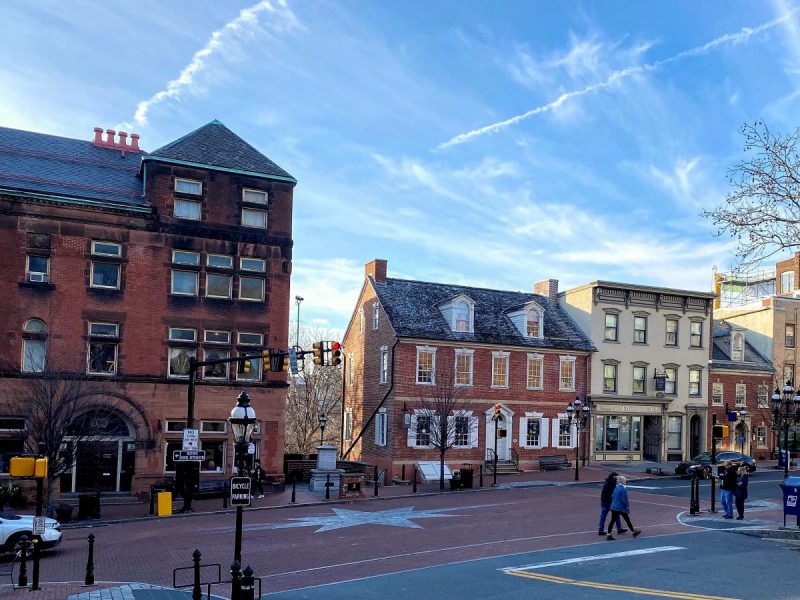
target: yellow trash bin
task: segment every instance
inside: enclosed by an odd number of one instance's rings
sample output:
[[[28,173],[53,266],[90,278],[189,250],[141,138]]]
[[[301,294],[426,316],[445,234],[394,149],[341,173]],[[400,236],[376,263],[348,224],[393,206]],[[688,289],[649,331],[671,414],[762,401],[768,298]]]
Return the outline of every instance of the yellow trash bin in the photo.
[[[172,493],[168,491],[162,492],[157,492],[157,516],[172,516]]]

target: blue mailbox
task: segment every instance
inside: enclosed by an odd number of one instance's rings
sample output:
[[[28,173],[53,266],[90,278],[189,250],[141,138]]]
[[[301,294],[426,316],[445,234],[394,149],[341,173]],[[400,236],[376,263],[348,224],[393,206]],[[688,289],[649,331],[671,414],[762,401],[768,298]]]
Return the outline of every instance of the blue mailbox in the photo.
[[[800,528],[800,477],[796,476],[790,476],[785,479],[781,486],[783,493],[784,527],[786,526],[786,515],[795,515],[797,518],[797,524]]]

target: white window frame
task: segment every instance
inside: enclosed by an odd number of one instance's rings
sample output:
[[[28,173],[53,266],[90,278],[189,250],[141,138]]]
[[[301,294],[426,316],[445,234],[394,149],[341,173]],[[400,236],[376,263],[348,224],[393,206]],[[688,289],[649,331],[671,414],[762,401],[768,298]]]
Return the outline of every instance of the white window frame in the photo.
[[[561,449],[574,448],[576,439],[577,438],[576,425],[574,421],[570,423],[567,413],[559,413],[552,421],[552,437],[553,447]],[[561,432],[562,423],[566,423],[569,423],[568,428],[569,426],[569,445],[562,445]]]
[[[689,389],[688,395],[691,397],[702,397],[702,389],[703,373],[702,368],[696,367],[689,367]],[[694,373],[698,373],[698,381],[693,383],[692,378]],[[698,389],[697,393],[692,393],[692,387],[695,383]]]
[[[530,306],[525,311],[525,337],[533,339],[542,339],[543,335],[543,310],[537,306]],[[532,324],[535,324],[535,330],[532,334],[530,330]],[[535,319],[531,319],[534,312],[538,318]]]
[[[436,352],[437,348],[428,346],[416,346],[416,353],[415,378],[416,385],[434,386],[436,382]],[[430,381],[420,381],[420,357],[423,353],[431,355]]]
[[[372,330],[378,330],[379,326],[380,304],[381,303],[377,302],[373,302],[373,313]]]
[[[490,388],[509,388],[510,352],[502,351],[493,351],[492,354],[490,381]],[[498,365],[503,365],[503,383],[496,383],[495,375],[500,373],[496,373],[495,366]]]
[[[200,253],[188,250],[184,250],[172,249],[172,265],[193,266],[200,266]],[[192,259],[191,261],[179,259],[179,255],[181,255]]]
[[[233,257],[229,255],[210,253],[206,255],[206,266],[217,269],[233,269]],[[220,259],[225,259],[226,265],[212,264],[212,260],[217,260]]]
[[[795,280],[793,271],[786,271],[781,273],[780,277],[781,279],[781,294],[791,294],[795,289]]]
[[[98,240],[92,240],[91,245],[91,254],[94,256],[102,256],[120,258],[122,257],[122,244],[115,242],[104,241]],[[97,250],[99,245],[113,246],[118,250],[115,252],[109,252]]]
[[[91,261],[90,270],[90,287],[92,288],[120,290],[121,286],[121,266],[119,263],[115,263],[99,261]],[[94,282],[94,277],[95,265],[99,264],[108,265],[115,267],[117,272],[116,285],[102,285]]]
[[[183,374],[173,373],[171,369],[172,357],[173,352],[178,352],[185,351],[189,357],[197,358],[197,350],[194,348],[190,348],[182,346],[172,346],[168,348],[168,361],[167,359],[168,377],[171,378],[186,379],[189,377],[189,373]]]
[[[197,196],[202,195],[203,189],[203,183],[202,181],[185,178],[180,178],[176,177],[174,183],[174,191],[183,194],[188,194]],[[179,187],[179,183],[196,184],[198,188],[198,192],[182,190],[178,189]]]
[[[197,342],[197,330],[193,328],[175,327],[169,327],[168,337],[169,341],[176,342]],[[173,336],[173,332],[184,331],[192,333],[192,338],[190,339]]]
[[[703,330],[704,322],[700,320],[692,320],[689,325],[690,329],[690,348],[703,348],[703,340],[704,334]],[[692,339],[699,336],[699,344],[694,344]],[[695,327],[699,327],[699,333],[693,333],[692,331]]]
[[[45,339],[33,339],[23,338],[21,363],[21,371],[29,373],[39,373],[45,370],[47,363],[47,345]],[[35,355],[29,350],[29,346],[34,346],[41,349],[41,353],[42,360],[40,365],[30,359]]]
[[[476,448],[478,444],[478,430],[479,424],[478,417],[474,415],[473,411],[461,410],[455,410],[452,415],[448,416],[448,442],[452,448],[459,449],[463,449]],[[467,419],[467,444],[457,444],[456,435],[456,423],[458,418],[463,418]]]
[[[753,428],[753,434],[755,439],[756,447],[759,448],[767,448],[768,440],[768,429],[765,425],[760,425]]]
[[[454,385],[458,387],[468,387],[473,385],[474,369],[474,349],[455,349],[454,366]],[[459,358],[465,358],[467,361],[468,369],[467,373],[468,379],[467,383],[458,382],[458,379],[460,372],[458,368]]]
[[[665,395],[676,395],[678,391],[678,368],[673,366],[664,366],[664,375],[667,376],[665,382]],[[669,379],[668,375],[669,371],[673,373],[673,377]],[[670,391],[668,386],[671,384],[672,389]]]
[[[263,334],[255,332],[244,332],[241,331],[237,333],[238,345],[263,346]],[[243,336],[256,336],[257,340],[247,340],[243,339]]]
[[[519,433],[519,444],[521,448],[534,449],[541,449],[547,447],[549,430],[549,419],[544,418],[544,413],[540,412],[525,412],[524,416],[520,418]],[[539,433],[538,444],[532,445],[528,443],[528,422],[535,421],[539,423]]]
[[[785,323],[784,346],[787,348],[796,348],[796,324],[792,323]],[[789,333],[791,327],[791,337]]]
[[[544,388],[544,355],[537,353],[527,353],[526,368],[526,389],[531,390],[540,390]],[[532,381],[532,365],[538,365],[538,381]],[[530,384],[534,382],[534,386]]]
[[[200,221],[202,218],[202,202],[198,200],[176,197],[174,200],[173,211],[173,215],[176,219],[180,219],[196,221]]]
[[[648,344],[648,316],[639,314],[641,315],[634,315],[633,322],[633,334],[632,343],[637,344]],[[636,323],[641,321],[643,324],[643,328],[638,328]],[[637,334],[641,334],[642,339],[637,341]]]
[[[668,415],[667,420],[667,439],[666,441],[667,451],[678,451],[682,450],[683,444],[683,417],[678,415]]]
[[[358,332],[359,334],[363,334],[364,330],[364,312],[363,307],[360,307],[358,311]]]
[[[747,385],[746,383],[736,383],[735,392],[735,406],[740,407],[746,407]]]
[[[433,447],[432,440],[432,432],[435,425],[436,415],[434,411],[426,409],[415,409],[411,417],[411,423],[408,430],[407,445],[412,448],[418,448],[427,449]],[[430,430],[428,433],[428,444],[418,444],[418,422],[419,418],[430,418]]]
[[[760,384],[758,387],[758,393],[757,408],[769,408],[769,403],[768,386],[764,384]]]
[[[348,380],[348,385],[354,385],[355,358],[355,354],[351,352],[347,356]]]
[[[576,367],[576,361],[577,357],[572,355],[561,355],[559,365],[559,391],[575,391]],[[564,386],[564,366],[569,363],[571,363],[571,381],[568,388]]]
[[[179,269],[171,269],[171,289],[170,291],[171,295],[189,297],[197,297],[199,292],[199,272],[195,271],[187,271]],[[175,291],[175,274],[178,273],[189,274],[194,276],[194,292],[186,293],[188,292],[181,292]]]
[[[230,344],[231,336],[230,331],[224,330],[204,330],[204,343],[213,344],[221,344],[225,345]],[[223,341],[208,339],[210,338],[209,334],[224,334],[224,339]]]
[[[25,278],[27,282],[32,280],[31,275],[37,275],[33,279],[38,279],[42,282],[49,282],[50,261],[50,257],[34,254],[26,254],[26,273]],[[31,269],[31,258],[40,259],[46,261],[46,267],[44,271],[37,269],[35,270]]]
[[[239,300],[250,302],[263,302],[265,295],[265,279],[262,277],[252,277],[240,276],[239,287]],[[255,298],[243,297],[242,294],[243,289],[242,282],[243,279],[252,280],[258,280],[260,283],[260,298]]]
[[[679,319],[667,317],[665,321],[665,346],[671,347],[675,347],[679,346],[679,337],[680,323]],[[670,323],[674,323],[675,327],[675,332],[670,332],[669,327]],[[674,342],[670,342],[669,338],[670,334],[674,334]]]
[[[607,342],[619,342],[619,312],[604,311],[604,329],[603,340]],[[608,324],[609,317],[612,317],[615,325],[611,328]],[[614,337],[608,337],[609,331],[613,331]]]
[[[379,376],[379,383],[386,384],[388,380],[388,346],[380,346],[380,353]]]
[[[218,365],[207,365],[203,367],[202,372],[203,379],[208,380],[221,381],[230,379],[230,369],[231,363],[225,363]],[[203,360],[216,360],[216,358],[210,358],[210,356],[221,355],[217,358],[231,358],[231,352],[229,349],[222,347],[210,347],[203,350]],[[206,373],[208,368],[224,367],[225,372],[224,375],[210,375]]]
[[[343,439],[348,441],[352,440],[353,426],[353,421],[354,417],[352,408],[347,408],[344,413],[344,417],[342,425],[342,429]]]
[[[738,362],[744,361],[745,343],[744,334],[740,331],[736,331],[731,333],[731,360]]]
[[[268,214],[266,210],[246,207],[242,207],[241,218],[241,226],[254,229],[267,229]],[[255,217],[258,217],[258,224],[246,223],[248,217],[252,217],[255,222]]]
[[[252,257],[240,257],[240,270],[249,272],[258,273],[262,273],[266,271],[266,260],[264,259]],[[254,268],[250,266],[245,266],[246,261],[258,262],[259,266],[258,268]]]
[[[381,408],[376,415],[375,422],[375,442],[376,446],[383,447],[387,446],[387,436],[388,416],[385,408]]]
[[[91,336],[87,341],[87,356],[86,371],[88,375],[113,376],[117,373],[118,355],[118,343],[119,325],[115,323],[99,322],[88,322],[87,327],[88,335]],[[110,370],[92,370],[92,363],[91,359],[92,355],[91,349],[95,344],[113,347],[113,357]],[[113,329],[113,333],[96,333],[93,329],[94,325],[103,326],[111,326]],[[105,341],[101,338],[108,338],[110,341]]]
[[[719,406],[723,405],[724,401],[724,386],[722,382],[712,382],[712,394],[711,401],[712,405]]]
[[[229,421],[223,420],[202,420],[200,424],[200,433],[203,434],[222,435],[227,434],[228,430],[227,425]],[[222,424],[223,427],[221,431],[206,430],[205,425],[210,423],[217,424]]]
[[[632,380],[631,378],[631,393],[641,395],[647,394],[647,365],[636,364],[631,367]],[[641,391],[636,391],[636,383],[641,381]],[[638,378],[636,377],[637,369],[641,369],[642,378]]]
[[[254,204],[258,205],[267,206],[268,202],[268,193],[267,191],[251,188],[243,188],[242,193],[242,202],[250,204]],[[263,200],[253,200],[252,198],[248,198],[248,192],[251,196],[254,195],[261,195],[263,198]]]
[[[616,362],[605,362],[602,364],[603,370],[603,393],[619,393],[619,364]],[[606,375],[606,367],[612,367],[614,375],[613,378],[613,388],[609,389],[606,385],[606,381],[610,379]]]
[[[232,299],[232,292],[233,276],[225,273],[208,272],[205,275],[206,277],[205,296],[210,298],[227,299]],[[214,294],[210,293],[209,279],[214,277],[221,278],[226,278],[228,283],[227,293],[223,295]]]

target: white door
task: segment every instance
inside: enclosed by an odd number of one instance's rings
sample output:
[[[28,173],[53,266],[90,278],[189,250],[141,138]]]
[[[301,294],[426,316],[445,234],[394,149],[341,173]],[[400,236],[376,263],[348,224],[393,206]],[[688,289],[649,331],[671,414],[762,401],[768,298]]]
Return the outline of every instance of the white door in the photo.
[[[512,415],[504,409],[501,411],[502,419],[495,423],[493,416],[494,411],[493,408],[486,414],[485,422],[486,426],[486,450],[485,455],[487,460],[492,460],[495,448],[495,431],[498,431],[496,452],[497,450],[498,460],[502,461],[511,459]]]

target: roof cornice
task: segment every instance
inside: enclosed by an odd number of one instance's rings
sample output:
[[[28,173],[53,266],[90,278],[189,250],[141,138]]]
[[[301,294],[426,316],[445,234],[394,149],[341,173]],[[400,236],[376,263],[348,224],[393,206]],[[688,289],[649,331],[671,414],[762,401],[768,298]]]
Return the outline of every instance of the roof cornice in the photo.
[[[141,214],[152,213],[152,207],[148,206],[139,206],[115,203],[86,199],[82,199],[43,193],[30,192],[0,187],[0,194],[6,194],[19,197],[56,203],[87,206]]]
[[[142,156],[142,163],[149,162],[158,162],[186,166],[208,170],[231,173],[265,179],[286,182],[296,185],[297,181],[295,178],[276,175],[272,175],[245,170],[241,170],[215,166],[206,164],[159,157],[154,155]]]

